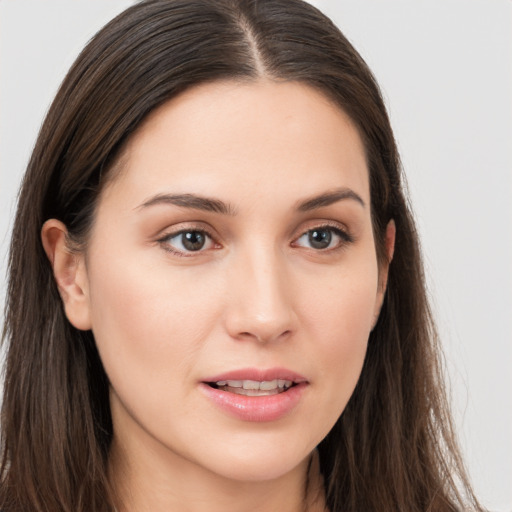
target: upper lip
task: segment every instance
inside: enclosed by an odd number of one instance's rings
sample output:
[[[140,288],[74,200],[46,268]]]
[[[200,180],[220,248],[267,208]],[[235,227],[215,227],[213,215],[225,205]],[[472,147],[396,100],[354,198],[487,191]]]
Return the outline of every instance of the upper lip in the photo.
[[[278,379],[291,381],[297,383],[307,382],[307,380],[304,376],[285,368],[279,368],[274,368],[263,369],[253,368],[245,368],[237,369],[210,376],[202,379],[202,382],[207,382],[209,383],[221,381],[236,380],[247,380],[263,382],[264,381],[270,381]]]

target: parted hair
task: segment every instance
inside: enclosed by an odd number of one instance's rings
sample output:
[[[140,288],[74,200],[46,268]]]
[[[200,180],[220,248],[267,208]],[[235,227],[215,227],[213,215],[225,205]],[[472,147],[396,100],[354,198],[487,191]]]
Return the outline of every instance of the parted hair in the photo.
[[[481,509],[472,493],[458,450],[447,405],[439,347],[426,296],[418,238],[404,191],[398,152],[379,88],[365,62],[333,23],[312,6],[300,0],[146,0],[133,5],[105,26],[86,46],[66,76],[43,123],[21,187],[11,243],[3,341],[7,353],[1,422],[0,509],[5,512],[112,512],[115,500],[108,478],[108,456],[113,433],[109,402],[109,386],[91,331],[79,331],[69,323],[40,238],[41,227],[48,218],[60,219],[68,228],[70,240],[85,248],[102,186],[111,176],[124,146],[150,112],[188,88],[218,80],[248,82],[260,79],[301,82],[320,91],[349,115],[363,140],[369,172],[373,230],[378,260],[385,262],[385,227],[392,218],[396,225],[396,245],[381,315],[370,336],[362,374],[347,407],[318,449],[330,512],[446,512]]]

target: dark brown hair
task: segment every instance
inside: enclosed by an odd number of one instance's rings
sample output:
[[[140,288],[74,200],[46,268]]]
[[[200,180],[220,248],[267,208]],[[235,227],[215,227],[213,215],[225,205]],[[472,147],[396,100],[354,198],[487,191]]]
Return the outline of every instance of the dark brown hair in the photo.
[[[351,117],[364,140],[370,176],[372,218],[378,259],[384,261],[385,226],[393,218],[397,229],[396,247],[381,315],[370,337],[364,368],[353,395],[341,417],[319,447],[321,468],[325,478],[327,504],[332,512],[369,512],[481,510],[470,489],[454,438],[444,392],[436,334],[427,303],[417,234],[402,190],[399,157],[379,88],[366,64],[333,23],[313,7],[299,0],[147,0],[134,5],[104,27],[87,45],[67,75],[45,119],[23,181],[12,239],[4,340],[8,343],[2,418],[2,447],[0,507],[4,512],[87,512],[112,511],[113,499],[106,473],[112,430],[107,381],[91,332],[78,331],[67,321],[51,268],[40,242],[41,226],[49,217],[64,221],[72,240],[85,244],[99,194],[130,135],[134,133],[149,113],[184,90],[198,84],[218,80],[252,81],[261,78],[302,82],[324,93]]]

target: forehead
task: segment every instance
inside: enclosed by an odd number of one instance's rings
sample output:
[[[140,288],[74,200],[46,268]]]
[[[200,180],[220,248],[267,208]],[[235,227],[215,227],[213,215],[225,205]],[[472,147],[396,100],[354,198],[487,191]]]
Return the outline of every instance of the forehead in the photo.
[[[363,144],[357,130],[349,117],[323,94],[304,84],[293,82],[260,81],[247,83],[229,81],[204,84],[188,90],[157,109],[148,117],[129,142],[121,162],[119,175],[113,180],[113,188],[135,198],[170,189],[174,192],[193,192],[221,197],[234,192],[241,196],[250,191],[274,198],[285,189],[288,195],[313,194],[318,191],[341,186],[353,188],[369,203],[368,174]]]

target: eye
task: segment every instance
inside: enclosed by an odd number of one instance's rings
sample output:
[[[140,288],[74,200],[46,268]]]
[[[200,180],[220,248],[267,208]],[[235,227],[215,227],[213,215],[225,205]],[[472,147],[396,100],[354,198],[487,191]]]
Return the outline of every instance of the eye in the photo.
[[[183,230],[173,234],[167,235],[158,241],[164,244],[166,249],[176,253],[182,253],[199,252],[213,248],[215,244],[211,236],[206,233],[205,231],[189,229],[190,230]]]
[[[294,245],[302,247],[306,247],[319,250],[333,249],[353,241],[352,237],[341,229],[330,226],[319,226],[306,232],[297,239]]]

